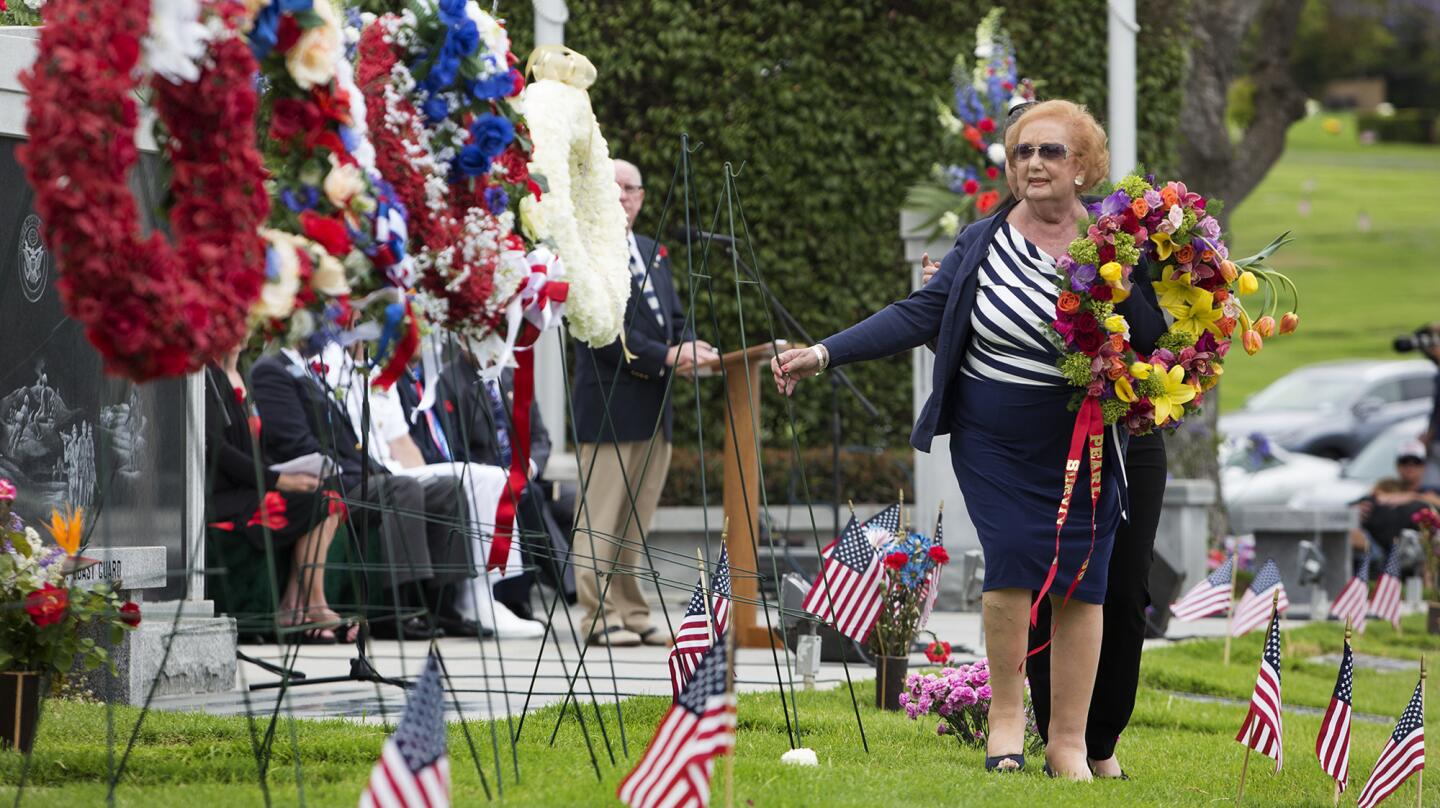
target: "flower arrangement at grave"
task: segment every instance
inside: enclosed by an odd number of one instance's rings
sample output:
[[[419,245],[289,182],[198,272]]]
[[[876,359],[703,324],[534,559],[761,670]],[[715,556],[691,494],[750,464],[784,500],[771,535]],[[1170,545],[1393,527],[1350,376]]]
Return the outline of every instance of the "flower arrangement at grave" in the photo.
[[[247,309],[260,294],[266,264],[264,243],[257,231],[270,210],[264,186],[265,170],[256,147],[254,61],[238,31],[244,19],[239,5],[221,0],[127,0],[98,4],[83,0],[51,0],[45,5],[36,61],[20,78],[29,93],[28,140],[16,153],[35,192],[35,206],[59,273],[57,285],[68,315],[80,322],[111,373],[139,381],[191,373],[244,340]],[[143,102],[155,112],[154,137],[170,169],[163,213],[171,237],[145,231],[128,179],[140,156],[135,143]]]
[[[530,142],[517,97],[525,86],[503,25],[472,0],[419,0],[398,13],[367,18],[360,37],[357,76],[365,96],[381,168],[410,212],[410,244],[418,270],[417,304],[430,320],[476,345],[491,345],[484,353],[491,360],[515,343],[516,301],[539,266],[552,281],[562,274],[547,251],[533,251],[514,226],[519,199],[543,193],[543,180],[529,171]]]
[[[366,99],[356,84],[346,52],[344,26],[331,0],[261,0],[247,31],[266,89],[262,105],[273,206],[264,235],[267,242],[266,285],[252,315],[253,324],[268,337],[290,344],[327,341],[371,319],[381,328],[376,363],[385,366],[381,379],[392,376],[418,349],[420,325],[405,292],[415,280],[414,262],[409,255],[406,208],[396,190],[382,177],[368,129]]]
[[[990,214],[1006,195],[1003,125],[1011,106],[1035,99],[1035,81],[1020,77],[1014,47],[1002,21],[1004,8],[993,8],[976,27],[973,56],[962,51],[955,58],[952,69],[953,99],[949,102],[936,99],[943,161],[933,165],[929,179],[910,188],[905,207],[923,213],[922,227],[932,227],[947,236],[952,236],[966,223]]]
[[[907,678],[905,691],[900,694],[900,702],[907,716],[916,721],[922,716],[933,715],[939,718],[935,733],[941,736],[952,736],[962,747],[985,748],[988,729],[988,714],[992,699],[988,658],[982,658],[975,663],[944,667],[938,673],[910,674]],[[1027,753],[1036,754],[1043,752],[1043,743],[1036,726],[1027,679],[1025,700]]]
[[[1121,180],[1110,194],[1090,206],[1083,232],[1057,260],[1058,303],[1048,334],[1060,352],[1059,369],[1077,390],[1071,404],[1084,420],[1123,425],[1131,434],[1146,434],[1158,428],[1173,429],[1197,411],[1222,374],[1224,362],[1237,331],[1247,354],[1259,352],[1266,337],[1294,332],[1298,326],[1298,291],[1292,281],[1263,263],[1289,239],[1281,235],[1255,255],[1232,260],[1215,216],[1219,208],[1179,182],[1156,183],[1154,179],[1131,175]],[[1143,256],[1149,260],[1160,306],[1174,319],[1153,353],[1141,356],[1131,345],[1129,323],[1114,307],[1132,293],[1131,275]],[[1241,300],[1263,290],[1255,319]],[[1286,298],[1294,305],[1276,323],[1275,317]]]
[[[7,606],[0,610],[0,671],[27,671],[62,677],[79,662],[88,670],[113,662],[105,648],[80,630],[95,626],[108,629],[110,643],[119,643],[124,631],[140,625],[139,605],[122,601],[105,583],[82,587],[73,580],[74,573],[88,563],[78,556],[84,532],[84,511],[54,512],[45,527],[53,543],[47,544],[35,527],[26,524],[12,509],[19,492],[11,482],[0,477],[0,602]]]
[[[880,556],[883,569],[881,584],[882,607],[871,635],[871,647],[877,655],[889,657],[906,657],[922,624],[923,608],[931,585],[940,567],[949,561],[948,551],[937,540],[915,531],[903,529],[894,533],[880,527],[870,526],[865,529]]]
[[[1440,603],[1440,512],[1433,506],[1427,506],[1416,511],[1412,516],[1412,520],[1421,537],[1421,544],[1423,551],[1422,578],[1425,600],[1432,604]]]

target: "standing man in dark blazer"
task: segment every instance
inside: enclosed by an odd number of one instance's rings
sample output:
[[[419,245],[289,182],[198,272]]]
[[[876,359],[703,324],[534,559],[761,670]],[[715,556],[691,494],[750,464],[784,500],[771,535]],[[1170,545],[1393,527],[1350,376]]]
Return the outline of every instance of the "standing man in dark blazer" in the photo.
[[[273,462],[283,462],[315,452],[328,456],[337,462],[346,499],[352,508],[368,506],[379,513],[387,574],[387,594],[399,593],[399,605],[423,606],[437,616],[441,628],[454,617],[442,610],[443,588],[466,578],[462,504],[455,485],[443,480],[424,481],[392,475],[383,464],[362,454],[362,442],[326,384],[323,371],[292,348],[275,355],[263,356],[250,370],[255,401],[264,425],[261,437],[266,457]],[[375,621],[376,636],[410,639],[433,636],[436,624],[415,618],[399,622]],[[360,502],[362,476],[368,466],[367,500]]]
[[[673,415],[668,392],[672,374],[690,375],[695,367],[718,357],[709,343],[694,339],[676,290],[665,247],[632,230],[644,200],[643,179],[637,167],[623,160],[613,161],[627,220],[632,288],[625,315],[623,339],[597,349],[578,343],[572,395],[582,496],[578,499],[573,547],[578,602],[585,612],[582,628],[592,644],[665,646],[669,641],[653,623],[636,572],[646,569],[641,542],[648,532],[670,463]]]

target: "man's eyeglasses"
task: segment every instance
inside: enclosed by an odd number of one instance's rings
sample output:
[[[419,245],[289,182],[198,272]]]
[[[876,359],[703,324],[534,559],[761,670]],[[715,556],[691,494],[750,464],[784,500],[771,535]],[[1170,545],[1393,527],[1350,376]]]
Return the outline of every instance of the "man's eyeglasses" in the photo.
[[[1060,143],[1045,143],[1039,144],[1019,143],[1012,149],[1012,157],[1015,162],[1025,162],[1038,154],[1043,161],[1050,162],[1059,162],[1067,158],[1069,154],[1068,146]]]
[[[631,195],[639,193],[643,191],[643,185],[624,184],[620,184],[620,188],[623,194],[631,194]]]

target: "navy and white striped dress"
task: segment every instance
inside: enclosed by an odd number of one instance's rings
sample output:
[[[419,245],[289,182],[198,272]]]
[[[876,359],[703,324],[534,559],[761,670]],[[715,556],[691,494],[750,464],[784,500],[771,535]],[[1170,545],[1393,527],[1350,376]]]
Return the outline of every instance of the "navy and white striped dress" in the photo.
[[[985,555],[985,589],[1041,589],[1055,552],[1057,510],[1062,496],[1066,463],[1075,416],[1068,406],[1075,391],[1055,366],[1060,353],[1045,335],[1056,310],[1055,259],[1031,243],[1007,222],[996,231],[986,258],[977,268],[977,295],[971,315],[972,332],[955,386],[957,399],[949,444],[956,476]],[[1103,603],[1113,537],[1121,516],[1115,446],[1107,445],[1102,489],[1095,515],[1095,552],[1073,597],[1083,602]],[[1051,592],[1063,597],[1090,549],[1092,532],[1088,472],[1080,474],[1061,539],[1060,567]]]
[[[1054,282],[1056,260],[1027,240],[1006,221],[998,230],[986,258],[978,267],[978,292],[971,318],[973,337],[962,366],[962,374],[968,377],[1016,384],[1047,385],[1066,384],[1065,379],[1056,366],[1060,353],[1045,336],[1048,324],[1054,319],[1059,292]]]

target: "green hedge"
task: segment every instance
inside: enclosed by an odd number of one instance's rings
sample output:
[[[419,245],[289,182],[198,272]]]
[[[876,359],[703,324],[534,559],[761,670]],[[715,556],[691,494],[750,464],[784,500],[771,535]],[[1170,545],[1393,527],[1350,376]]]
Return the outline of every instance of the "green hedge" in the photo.
[[[829,446],[805,449],[801,454],[803,466],[795,464],[791,450],[766,447],[762,454],[766,500],[770,506],[829,501],[833,500],[832,471],[835,459]],[[863,450],[842,447],[840,458],[842,470],[842,498],[857,502],[887,502],[895,500],[899,491],[914,492],[911,453],[909,449]],[[661,502],[665,506],[697,506],[706,501],[701,492],[708,490],[710,505],[722,503],[723,455],[718,449],[705,452],[706,486],[701,485],[699,451],[692,445],[675,445]],[[809,497],[804,489],[808,483]]]
[[[600,75],[590,94],[613,153],[637,163],[646,174],[647,200],[637,230],[660,233],[675,262],[683,297],[690,286],[677,219],[683,215],[678,201],[663,231],[659,221],[684,131],[701,147],[693,156],[695,205],[707,230],[722,197],[724,161],[744,166],[737,183],[759,261],[771,287],[816,338],[827,336],[907,293],[909,276],[898,235],[898,211],[908,185],[924,177],[935,158],[933,102],[949,94],[948,73],[954,53],[974,46],[973,27],[992,4],[975,0],[872,1],[715,3],[666,0],[571,0],[565,43],[592,59]],[[1042,97],[1064,96],[1083,103],[1103,118],[1106,108],[1106,17],[1104,4],[1088,0],[1017,4],[1006,14],[1024,74],[1044,79]],[[1183,3],[1140,0],[1140,159],[1161,171],[1173,167],[1183,79]],[[904,447],[912,419],[909,362],[872,362],[853,369],[855,382],[883,413],[870,420],[849,396],[843,398],[847,443]],[[828,440],[829,387],[810,382],[796,395],[795,426],[802,445],[821,446]],[[720,346],[738,348],[739,305],[729,258],[711,254]],[[532,4],[513,0],[502,7],[518,55],[527,54],[533,37]],[[747,286],[741,296],[749,343],[769,334],[759,297]],[[773,393],[766,396],[767,435],[780,447],[788,442],[789,420]],[[695,407],[688,391],[677,399],[677,445],[695,442]],[[698,296],[701,337],[717,339],[704,289]],[[720,386],[712,382],[702,387],[707,412],[722,412]],[[722,433],[707,423],[706,443],[717,447]],[[726,233],[730,225],[723,218],[713,229]]]
[[[1361,132],[1373,131],[1377,139],[1384,142],[1417,143],[1433,143],[1440,129],[1440,117],[1435,110],[1421,109],[1399,109],[1389,116],[1382,116],[1374,113],[1370,113],[1357,116],[1357,130]]]

